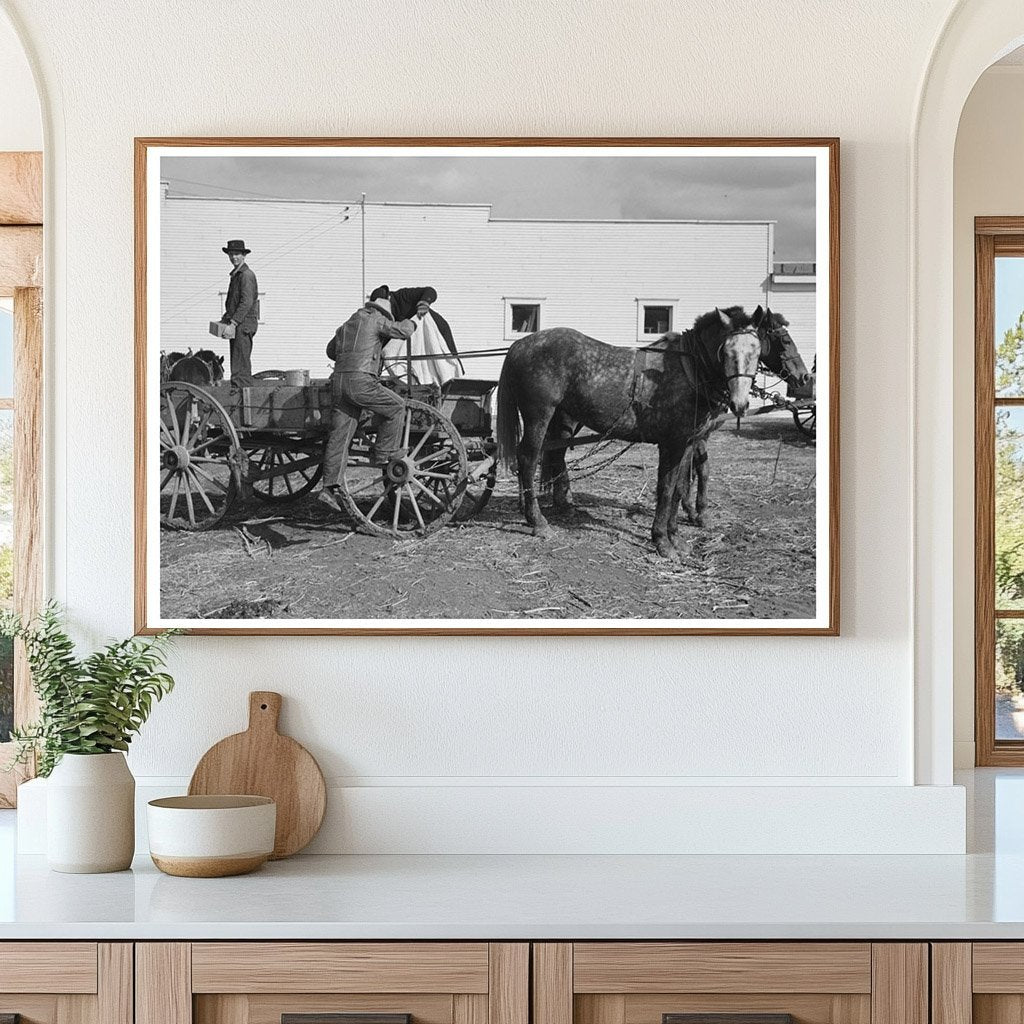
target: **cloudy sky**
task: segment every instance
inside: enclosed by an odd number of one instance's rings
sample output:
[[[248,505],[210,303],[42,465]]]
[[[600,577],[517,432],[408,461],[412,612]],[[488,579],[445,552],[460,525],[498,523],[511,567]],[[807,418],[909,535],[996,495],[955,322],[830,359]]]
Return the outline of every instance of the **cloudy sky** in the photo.
[[[815,168],[814,157],[635,157],[482,157],[478,156],[392,157],[228,156],[162,157],[160,174],[177,194],[358,201],[364,191],[369,201],[490,203],[495,218],[776,220],[776,259],[781,260],[814,260]]]

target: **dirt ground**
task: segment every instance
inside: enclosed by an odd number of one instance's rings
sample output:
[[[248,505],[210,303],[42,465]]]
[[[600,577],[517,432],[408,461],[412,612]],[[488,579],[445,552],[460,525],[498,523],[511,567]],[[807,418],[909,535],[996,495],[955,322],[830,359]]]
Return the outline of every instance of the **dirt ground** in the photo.
[[[548,516],[555,533],[546,541],[532,537],[518,509],[515,481],[501,477],[487,509],[470,523],[446,527],[424,540],[395,541],[352,533],[313,495],[287,507],[250,504],[207,533],[161,533],[161,615],[170,618],[302,618],[335,619],[457,618],[497,619],[598,618],[802,618],[814,615],[815,573],[815,446],[798,432],[788,412],[747,417],[739,434],[728,423],[711,436],[707,524],[702,530],[679,520],[680,557],[672,562],[656,556],[650,541],[657,463],[657,447],[639,444],[598,473],[574,482],[575,512]],[[245,522],[256,543],[245,541],[239,528]],[[568,460],[580,459],[588,449],[577,449]]]

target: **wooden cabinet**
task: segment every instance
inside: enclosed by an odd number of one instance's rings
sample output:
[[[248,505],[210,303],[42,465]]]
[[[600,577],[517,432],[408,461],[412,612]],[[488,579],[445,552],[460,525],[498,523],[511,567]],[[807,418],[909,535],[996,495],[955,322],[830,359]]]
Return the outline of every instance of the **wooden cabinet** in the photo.
[[[0,942],[0,1018],[13,1018],[23,1024],[132,1024],[132,943],[59,942]]]
[[[136,1024],[404,1024],[406,1014],[411,1024],[529,1024],[529,946],[525,943],[447,942],[343,943],[282,942],[139,943],[136,948]]]
[[[533,1024],[712,1024],[706,1015],[715,1014],[714,1024],[862,1024],[928,1024],[929,950],[924,943],[649,942],[539,943],[533,946]]]
[[[932,945],[933,1007],[934,1024],[1017,1024],[1024,1020],[1024,942],[978,942],[974,943],[937,943]]]

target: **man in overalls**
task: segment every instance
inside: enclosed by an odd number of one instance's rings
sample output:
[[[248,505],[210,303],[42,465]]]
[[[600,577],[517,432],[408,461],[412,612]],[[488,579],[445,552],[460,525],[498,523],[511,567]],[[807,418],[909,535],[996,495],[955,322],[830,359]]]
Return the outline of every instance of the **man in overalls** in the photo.
[[[380,380],[382,348],[391,339],[410,339],[429,306],[422,302],[415,317],[397,322],[393,318],[389,295],[381,293],[387,289],[377,289],[366,303],[338,328],[327,348],[327,355],[336,362],[332,376],[332,425],[324,457],[323,470],[324,486],[319,499],[334,508],[340,508],[337,497],[345,456],[357,428],[360,412],[366,409],[379,417],[375,444],[371,452],[371,461],[382,468],[392,459],[402,457],[408,453],[400,447],[405,408],[405,403],[398,395],[383,386]]]

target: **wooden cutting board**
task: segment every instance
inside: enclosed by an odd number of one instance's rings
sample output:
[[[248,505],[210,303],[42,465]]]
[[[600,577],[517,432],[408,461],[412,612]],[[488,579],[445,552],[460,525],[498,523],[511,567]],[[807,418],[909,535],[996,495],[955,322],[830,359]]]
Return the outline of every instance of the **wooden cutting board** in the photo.
[[[193,774],[188,791],[189,795],[235,794],[258,795],[273,798],[277,805],[275,845],[271,860],[288,857],[304,848],[313,838],[321,826],[326,806],[326,789],[322,772],[312,755],[296,741],[277,732],[282,696],[276,692],[256,691],[249,694],[249,724],[247,730],[227,737],[216,744],[201,758]]]

